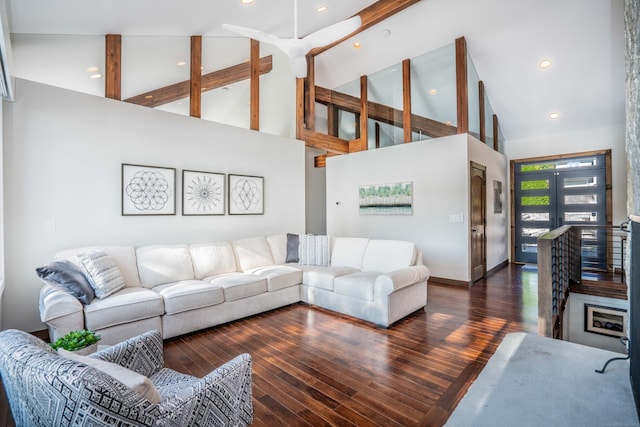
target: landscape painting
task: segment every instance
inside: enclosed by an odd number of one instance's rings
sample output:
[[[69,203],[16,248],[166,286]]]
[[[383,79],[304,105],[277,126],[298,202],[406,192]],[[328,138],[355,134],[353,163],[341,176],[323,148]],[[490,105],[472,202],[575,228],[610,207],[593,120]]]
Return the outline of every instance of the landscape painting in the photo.
[[[359,187],[359,211],[360,215],[412,215],[412,197],[413,191],[412,182],[400,182],[402,183],[387,184],[367,185]]]

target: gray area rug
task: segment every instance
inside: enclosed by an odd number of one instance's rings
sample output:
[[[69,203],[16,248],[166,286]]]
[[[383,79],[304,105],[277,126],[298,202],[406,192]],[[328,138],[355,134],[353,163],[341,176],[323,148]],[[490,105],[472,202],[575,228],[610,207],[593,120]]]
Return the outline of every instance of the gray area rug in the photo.
[[[608,359],[625,355],[581,345],[525,333],[513,333],[507,335],[451,416],[445,425],[451,427],[476,426],[533,426],[640,426],[630,385],[628,361],[613,361],[604,374],[597,374],[594,369],[600,369]]]

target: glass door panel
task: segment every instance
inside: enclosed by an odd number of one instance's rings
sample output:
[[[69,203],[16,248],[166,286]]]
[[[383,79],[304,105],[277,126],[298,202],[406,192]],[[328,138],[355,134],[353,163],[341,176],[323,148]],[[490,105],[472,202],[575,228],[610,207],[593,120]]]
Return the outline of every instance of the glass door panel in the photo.
[[[604,156],[590,157],[520,164],[515,173],[515,261],[520,262],[533,263],[537,262],[537,238],[549,231],[564,225],[606,225],[606,186]],[[600,269],[606,268],[607,238],[606,229],[594,228],[583,228],[582,233],[582,249],[583,266]]]

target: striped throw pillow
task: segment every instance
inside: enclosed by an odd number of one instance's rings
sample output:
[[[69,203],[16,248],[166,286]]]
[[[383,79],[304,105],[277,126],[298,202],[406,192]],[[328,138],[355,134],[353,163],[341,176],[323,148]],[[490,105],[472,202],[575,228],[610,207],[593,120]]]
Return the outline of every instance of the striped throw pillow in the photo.
[[[94,290],[96,298],[102,299],[112,294],[125,287],[125,281],[118,267],[108,255],[102,251],[96,250],[77,254],[78,259],[86,273],[87,279]]]
[[[301,234],[299,237],[299,264],[302,265],[329,266],[330,262],[330,250],[329,237],[325,235],[305,235]]]

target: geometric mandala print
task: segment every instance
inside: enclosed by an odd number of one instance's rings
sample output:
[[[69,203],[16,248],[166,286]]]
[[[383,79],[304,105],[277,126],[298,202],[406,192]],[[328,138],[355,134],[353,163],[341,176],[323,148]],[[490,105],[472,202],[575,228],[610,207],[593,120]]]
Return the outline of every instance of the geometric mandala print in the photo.
[[[171,189],[169,183],[162,174],[150,171],[138,171],[131,179],[126,187],[126,194],[136,208],[141,211],[154,210],[162,210],[168,202],[171,194]]]
[[[255,182],[244,179],[239,179],[235,184],[233,188],[233,197],[232,201],[237,209],[245,212],[255,210],[261,201],[262,196],[260,190]]]
[[[214,181],[212,177],[206,176],[198,176],[191,180],[187,187],[186,196],[190,205],[195,211],[205,213],[214,211],[223,201],[223,189],[217,181]]]

